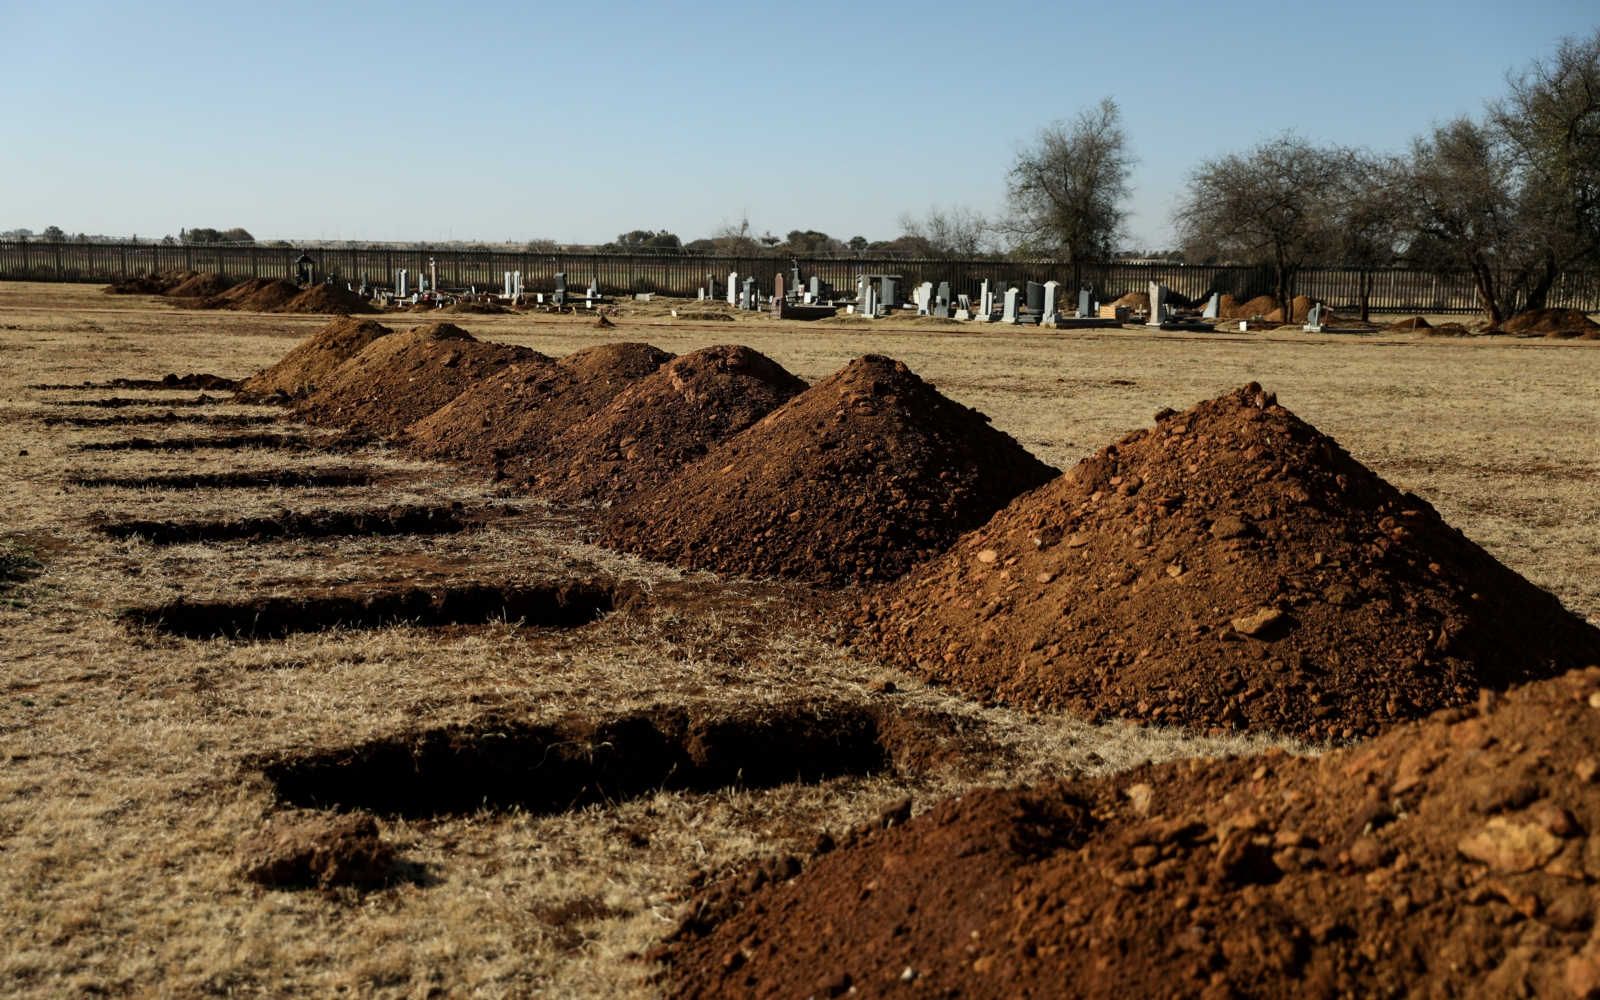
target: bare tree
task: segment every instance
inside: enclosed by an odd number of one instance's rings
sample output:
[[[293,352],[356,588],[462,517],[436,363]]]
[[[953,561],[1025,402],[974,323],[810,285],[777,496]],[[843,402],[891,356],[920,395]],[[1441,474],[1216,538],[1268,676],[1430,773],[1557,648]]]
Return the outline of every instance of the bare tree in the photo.
[[[1117,103],[1108,96],[1095,107],[1083,110],[1069,120],[1059,120],[1040,130],[1029,145],[1021,147],[1009,172],[1007,196],[1010,211],[1003,227],[1021,250],[1046,253],[1069,261],[1108,259],[1124,229],[1127,213],[1123,206],[1131,191],[1128,180],[1136,163]]]
[[[712,232],[710,239],[716,252],[720,254],[735,256],[753,256],[762,254],[766,250],[761,237],[756,236],[749,219],[747,209],[741,209],[736,219],[724,222]]]
[[[1370,316],[1369,302],[1373,271],[1393,265],[1398,258],[1403,231],[1399,200],[1399,180],[1405,169],[1395,157],[1353,150],[1332,192],[1328,224],[1329,242],[1324,256],[1327,263],[1339,263],[1358,271],[1359,319],[1366,323]]]
[[[1203,162],[1193,170],[1173,223],[1188,260],[1243,259],[1272,265],[1275,275],[1275,297],[1287,313],[1299,268],[1331,247],[1331,222],[1338,187],[1351,154],[1335,147],[1317,145],[1288,131],[1241,154],[1231,154]]]
[[[1525,70],[1508,75],[1509,96],[1490,104],[1488,124],[1510,148],[1521,212],[1539,224],[1527,226],[1526,237],[1537,244],[1538,264],[1530,264],[1525,303],[1528,308],[1543,307],[1558,275],[1571,265],[1600,263],[1600,28],[1586,37],[1565,36],[1552,57],[1534,60]]]
[[[1407,258],[1421,266],[1439,273],[1471,273],[1487,321],[1496,325],[1516,312],[1533,269],[1542,263],[1538,246],[1529,240],[1528,220],[1520,201],[1511,149],[1490,128],[1462,116],[1414,139],[1400,190],[1406,228]]]
[[[903,235],[896,241],[918,255],[931,258],[970,258],[982,256],[991,248],[993,227],[982,213],[960,205],[944,210],[933,204],[925,216],[919,219],[908,212],[901,215],[898,221]]]

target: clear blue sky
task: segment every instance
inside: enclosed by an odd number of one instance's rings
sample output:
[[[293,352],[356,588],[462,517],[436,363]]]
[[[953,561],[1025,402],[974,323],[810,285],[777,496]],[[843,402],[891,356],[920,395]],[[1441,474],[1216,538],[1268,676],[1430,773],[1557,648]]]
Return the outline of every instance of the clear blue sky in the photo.
[[[1432,121],[1471,111],[1502,90],[1505,71],[1600,23],[1595,0],[1311,3],[975,4],[830,3],[344,4],[0,3],[5,55],[0,60],[0,228],[161,236],[189,226],[244,227],[260,238],[605,240],[631,228],[668,229],[692,240],[745,209],[758,230],[818,229],[840,238],[892,239],[900,213],[956,203],[996,212],[1015,144],[1043,124],[1111,94],[1123,107],[1139,157],[1131,227],[1137,247],[1164,244],[1169,212],[1192,164],[1290,127],[1319,139],[1393,149]]]

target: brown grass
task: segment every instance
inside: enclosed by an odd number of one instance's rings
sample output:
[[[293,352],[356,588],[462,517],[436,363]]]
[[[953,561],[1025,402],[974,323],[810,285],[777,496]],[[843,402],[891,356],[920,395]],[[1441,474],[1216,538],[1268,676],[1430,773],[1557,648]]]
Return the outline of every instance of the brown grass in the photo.
[[[409,996],[651,996],[650,968],[638,959],[676,919],[693,870],[728,871],[753,856],[798,850],[819,829],[841,830],[905,793],[924,803],[981,783],[1007,783],[1075,770],[1115,771],[1136,760],[1259,750],[1268,740],[1222,740],[980,707],[910,681],[825,641],[806,596],[767,585],[694,577],[588,546],[576,513],[499,497],[491,483],[373,446],[358,452],[80,452],[81,443],[164,433],[162,428],[45,426],[43,415],[134,412],[51,407],[49,403],[110,393],[25,390],[24,385],[203,371],[243,378],[273,362],[326,318],[179,312],[153,301],[109,300],[90,286],[0,284],[1,513],[5,543],[29,549],[44,567],[0,588],[0,858],[0,981],[13,996],[223,994]],[[1060,467],[1171,407],[1256,379],[1391,480],[1432,500],[1453,523],[1585,615],[1600,617],[1600,433],[1586,411],[1600,387],[1589,344],[1302,335],[1040,334],[859,322],[824,327],[742,315],[733,323],[659,323],[674,303],[659,299],[596,331],[587,317],[471,316],[473,334],[558,355],[604,340],[640,339],[679,353],[715,343],[745,342],[813,381],[865,351],[893,354]],[[431,822],[379,819],[406,864],[392,885],[374,892],[258,889],[233,875],[232,849],[274,806],[270,787],[246,763],[257,754],[339,748],[378,736],[472,720],[489,711],[536,720],[682,701],[734,708],[796,700],[897,705],[953,715],[999,748],[965,763],[766,790],[660,794],[546,816],[496,810]],[[373,582],[559,577],[597,571],[641,581],[657,593],[652,606],[561,634],[504,625],[316,633],[263,642],[197,641],[127,631],[114,616],[124,606]],[[89,530],[94,516],[215,519],[290,507],[509,502],[521,511],[480,533],[421,537],[282,540],[159,547],[110,540]],[[377,488],[162,491],[70,487],[70,472],[139,474],[367,463],[394,477]],[[904,691],[874,695],[867,682],[892,677]],[[227,405],[209,411],[272,415],[278,410]]]

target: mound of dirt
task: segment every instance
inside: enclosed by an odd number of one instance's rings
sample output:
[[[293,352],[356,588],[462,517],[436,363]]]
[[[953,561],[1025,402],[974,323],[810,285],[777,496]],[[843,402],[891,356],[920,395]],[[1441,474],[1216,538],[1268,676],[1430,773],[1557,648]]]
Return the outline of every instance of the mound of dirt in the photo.
[[[1516,690],[1478,711],[1450,710],[1356,748],[1304,759],[1273,751],[1260,758],[1176,762],[1102,779],[973,792],[888,829],[845,836],[846,843],[789,879],[797,865],[706,889],[669,944],[650,957],[669,961],[677,998],[885,995],[892,991],[967,998],[1072,997],[1584,997],[1600,994],[1600,938],[1592,934],[1598,900],[1588,883],[1600,878],[1600,757],[1600,667]],[[706,903],[718,898],[728,917],[706,934]]]
[[[546,365],[550,359],[527,348],[479,342],[463,329],[442,322],[378,338],[330,374],[322,388],[295,407],[298,414],[312,424],[343,426],[353,431],[377,434],[394,434],[443,407],[470,386],[485,384],[514,365]]]
[[[1136,311],[1148,311],[1150,303],[1148,292],[1130,292],[1117,299],[1111,306],[1118,307],[1124,307]]]
[[[1462,324],[1457,322],[1446,322],[1438,325],[1426,328],[1420,331],[1424,337],[1465,337],[1472,336],[1472,331]]]
[[[703,456],[712,445],[748,427],[807,388],[806,383],[760,353],[743,346],[729,345],[702,349],[675,359],[655,372],[633,381],[604,408],[555,438],[547,452],[533,457],[533,477],[542,494],[563,499],[619,497],[660,484],[687,464]]]
[[[703,310],[698,311],[690,310],[679,310],[675,318],[683,320],[698,321],[727,322],[733,322],[734,318],[730,313],[717,311]]]
[[[276,364],[238,386],[239,401],[277,396],[300,397],[309,395],[342,365],[359,354],[372,342],[394,331],[374,321],[343,317],[334,320],[298,345]]]
[[[1265,314],[1263,318],[1265,322],[1286,323],[1303,323],[1308,319],[1310,310],[1316,301],[1304,296],[1297,296],[1291,301],[1292,313],[1289,318],[1285,318],[1282,309],[1274,304],[1271,311]]]
[[[606,544],[687,567],[750,575],[793,577],[826,585],[894,579],[947,546],[962,531],[981,524],[1013,498],[1052,479],[1058,471],[1037,460],[1008,435],[989,427],[986,416],[944,397],[897,360],[868,354],[783,405],[746,430],[709,449],[708,456],[651,492],[614,506],[601,531]]]
[[[349,315],[354,314],[374,314],[379,311],[356,293],[344,288],[324,283],[314,285],[300,292],[294,298],[271,310],[275,312],[301,314],[316,313]]]
[[[1432,325],[1423,316],[1415,316],[1394,323],[1387,327],[1387,331],[1414,331],[1431,329]]]
[[[443,308],[442,312],[458,314],[491,315],[509,314],[514,311],[494,303],[484,302],[457,302]]]
[[[109,285],[103,289],[103,293],[114,294],[164,295],[170,290],[197,276],[198,272],[178,270],[137,276]]]
[[[164,295],[174,298],[206,299],[218,295],[232,287],[234,283],[218,273],[196,273],[186,279],[181,283],[167,290]]]
[[[1546,308],[1529,310],[1501,324],[1499,328],[1501,332],[1522,337],[1574,338],[1595,339],[1600,335],[1600,326],[1580,310],[1570,309]]]
[[[302,293],[300,287],[291,282],[276,278],[254,278],[241,283],[215,297],[196,305],[200,308],[257,312],[273,312]]]
[[[1379,724],[1470,702],[1480,687],[1501,688],[1600,660],[1600,632],[1445,523],[1426,501],[1395,489],[1253,383],[1180,414],[1158,413],[1158,424],[1106,447],[1043,489],[1021,498],[857,620],[883,653],[975,695],[1070,709],[1083,717],[1125,717],[1164,724],[1265,730],[1324,738],[1377,732]]]
[[[380,840],[374,818],[364,814],[334,815],[308,809],[287,811],[272,817],[262,831],[242,840],[236,851],[240,876],[265,885],[316,883],[325,886],[341,884],[367,884],[382,881],[393,865],[393,850]]]
[[[1232,312],[1223,314],[1225,318],[1237,318],[1250,319],[1258,315],[1266,317],[1271,313],[1276,312],[1281,316],[1281,310],[1275,298],[1269,295],[1261,295],[1235,307]]]
[[[1222,293],[1219,297],[1219,305],[1218,314],[1220,318],[1231,318],[1237,315],[1241,306],[1237,299],[1229,293]]]
[[[554,363],[540,354],[536,363],[521,363],[506,370],[498,380],[477,382],[448,405],[407,429],[411,446],[424,454],[465,460],[480,464],[493,464],[516,458],[537,460],[556,437],[602,409],[634,381],[654,373],[675,356],[643,343],[616,343],[584,348]]]

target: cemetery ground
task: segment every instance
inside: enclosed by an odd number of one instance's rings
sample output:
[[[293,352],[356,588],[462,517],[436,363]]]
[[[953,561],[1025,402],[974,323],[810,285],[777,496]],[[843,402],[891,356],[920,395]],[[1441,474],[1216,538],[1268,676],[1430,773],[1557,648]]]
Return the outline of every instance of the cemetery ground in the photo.
[[[11,995],[653,996],[663,988],[646,956],[680,921],[696,886],[770,857],[807,854],[822,831],[839,834],[909,796],[915,811],[974,787],[1122,770],[1140,761],[1317,748],[1265,736],[1212,737],[977,704],[836,644],[820,623],[844,593],[683,572],[589,545],[585,509],[549,506],[471,473],[293,423],[281,407],[234,405],[222,391],[29,388],[201,372],[242,379],[275,362],[329,317],[179,311],[154,299],[105,297],[93,286],[0,283],[0,572],[0,934],[0,980]],[[866,352],[895,357],[1060,469],[1173,407],[1178,409],[1254,379],[1396,486],[1419,494],[1492,554],[1591,620],[1600,620],[1599,344],[1379,335],[1153,333],[1135,330],[1042,333],[937,320],[789,322],[660,299],[624,306],[606,330],[590,315],[386,315],[395,328],[447,317],[479,337],[560,356],[590,344],[642,340],[678,354],[714,344],[745,343],[812,383]],[[444,625],[365,623],[244,640],[213,636],[193,608],[220,601],[263,615],[268,597],[455,588],[465,601],[504,585],[591,595],[587,608],[536,626],[488,615]],[[377,888],[264,888],[239,877],[238,850],[272,812],[365,795],[397,865]],[[166,545],[101,530],[130,520],[199,523],[392,510],[425,510],[439,530],[175,541]],[[519,796],[516,774],[552,767],[561,794]],[[257,473],[264,486],[208,486],[201,477]],[[672,770],[689,739],[702,740],[699,765]],[[306,486],[272,483],[284,470],[311,475]],[[610,787],[597,761],[633,780]],[[188,441],[189,448],[137,446],[135,440]]]

